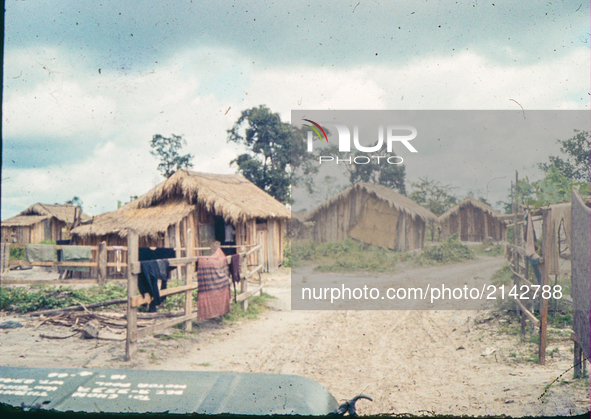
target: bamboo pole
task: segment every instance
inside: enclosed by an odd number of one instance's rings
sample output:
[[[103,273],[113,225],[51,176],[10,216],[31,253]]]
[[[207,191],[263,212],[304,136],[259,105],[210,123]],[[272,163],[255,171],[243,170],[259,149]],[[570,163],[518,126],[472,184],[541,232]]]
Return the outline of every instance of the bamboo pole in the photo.
[[[131,361],[137,350],[137,345],[134,338],[137,334],[137,307],[132,307],[132,298],[135,297],[138,292],[138,279],[137,275],[133,273],[131,269],[128,269],[128,287],[127,291],[128,295],[127,302],[127,328],[125,361]],[[138,242],[138,234],[134,231],[130,231],[127,236],[128,258],[128,263],[130,264],[138,261],[138,255],[139,251]]]
[[[192,215],[189,213],[189,228],[187,231],[186,238],[187,256],[190,257],[194,256],[194,234],[195,228]],[[194,265],[193,263],[188,263],[186,266],[185,286],[189,287],[193,285]],[[185,293],[185,301],[184,305],[185,313],[185,317],[192,313],[192,290],[188,289]],[[188,332],[192,331],[192,319],[187,319],[184,323],[184,330]]]
[[[106,284],[107,272],[107,255],[106,242],[104,241],[99,244],[97,260],[98,266],[97,273],[99,286],[103,286]]]

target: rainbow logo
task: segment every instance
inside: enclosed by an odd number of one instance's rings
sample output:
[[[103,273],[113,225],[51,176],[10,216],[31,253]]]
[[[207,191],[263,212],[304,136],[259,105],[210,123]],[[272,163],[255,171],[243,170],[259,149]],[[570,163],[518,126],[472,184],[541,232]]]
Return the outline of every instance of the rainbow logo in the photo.
[[[303,119],[303,120],[308,122],[314,125],[312,125],[302,124],[305,126],[313,130],[317,134],[321,141],[322,141],[323,137],[321,135],[319,131],[320,130],[324,136],[324,138],[328,144],[328,138],[326,133],[322,127],[317,123],[311,120],[307,119]]]

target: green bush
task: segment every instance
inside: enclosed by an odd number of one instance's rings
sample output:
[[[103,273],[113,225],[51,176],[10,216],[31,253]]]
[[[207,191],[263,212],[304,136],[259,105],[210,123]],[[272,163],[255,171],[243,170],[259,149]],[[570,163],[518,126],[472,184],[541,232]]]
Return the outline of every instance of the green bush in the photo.
[[[461,243],[456,234],[451,236],[444,242],[436,246],[431,246],[425,249],[421,255],[420,259],[427,262],[448,263],[458,262],[469,259],[474,259],[475,256],[473,251],[467,246]]]
[[[24,248],[15,248],[11,247],[10,250],[10,260],[26,260],[26,249]]]
[[[0,291],[0,310],[22,313],[34,311],[67,307],[80,304],[89,304],[107,301],[115,299],[127,298],[127,292],[126,287],[112,283],[109,283],[103,287],[95,286],[84,289],[74,289],[62,286],[58,288],[54,288],[45,286],[31,288],[29,289],[24,287],[10,288],[3,287]]]
[[[324,272],[348,272],[362,270],[362,271],[381,272],[394,270],[398,257],[396,252],[374,246],[367,246],[348,237],[345,241],[331,242],[316,244],[315,242],[293,243],[291,250],[291,260],[292,266],[298,266],[307,261],[314,262],[318,264],[315,269]]]

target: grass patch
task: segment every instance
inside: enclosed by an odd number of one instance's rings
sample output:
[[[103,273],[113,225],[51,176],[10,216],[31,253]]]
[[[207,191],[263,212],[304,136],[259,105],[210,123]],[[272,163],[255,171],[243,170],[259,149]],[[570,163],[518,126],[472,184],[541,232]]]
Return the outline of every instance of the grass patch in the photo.
[[[500,244],[487,244],[483,243],[477,246],[473,246],[472,249],[477,255],[481,255],[494,257],[504,255],[504,247]]]
[[[314,262],[319,264],[315,269],[322,272],[343,272],[360,271],[379,272],[394,271],[398,258],[398,252],[372,246],[367,246],[348,237],[345,241],[321,243],[309,242],[293,243],[291,247],[291,257],[290,262],[293,267],[301,266],[308,262]]]
[[[267,300],[274,298],[268,294],[264,293],[259,296],[251,297],[248,301],[248,307],[246,311],[242,310],[241,303],[236,303],[232,302],[231,307],[231,312],[224,315],[223,318],[223,323],[231,323],[243,319],[255,319],[266,309],[265,304]]]
[[[26,260],[26,249],[24,248],[12,248],[11,246],[10,251],[10,255],[9,260]]]
[[[494,273],[492,277],[493,285],[497,286],[504,285],[511,285],[513,282],[513,274],[510,269],[509,265],[506,265]]]
[[[125,286],[121,286],[114,283],[109,283],[102,287],[96,286],[83,289],[72,289],[72,287],[62,286],[56,288],[45,286],[40,286],[28,288],[21,287],[15,288],[0,288],[0,310],[11,312],[24,313],[41,310],[62,308],[80,304],[89,304],[107,301],[115,299],[127,298],[127,291]]]
[[[456,233],[440,244],[427,247],[424,251],[414,258],[418,264],[441,264],[454,263],[476,258],[475,257],[475,253],[467,246],[461,243]]]

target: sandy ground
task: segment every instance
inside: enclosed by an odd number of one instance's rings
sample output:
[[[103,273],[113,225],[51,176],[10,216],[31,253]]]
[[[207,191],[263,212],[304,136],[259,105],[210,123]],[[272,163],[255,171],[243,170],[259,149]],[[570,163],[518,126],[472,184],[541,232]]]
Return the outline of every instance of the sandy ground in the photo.
[[[20,320],[25,327],[0,332],[0,365],[39,367],[94,367],[297,374],[311,378],[325,386],[340,402],[362,393],[370,395],[375,401],[359,401],[357,410],[362,414],[394,413],[476,415],[568,415],[588,412],[590,407],[588,380],[573,380],[572,370],[565,373],[573,364],[572,344],[565,333],[561,339],[556,332],[547,347],[552,353],[544,367],[528,360],[536,354],[533,344],[520,343],[520,337],[501,332],[510,317],[489,311],[443,310],[385,311],[290,311],[290,271],[285,269],[266,276],[266,292],[277,298],[269,301],[269,309],[256,320],[243,320],[230,324],[211,321],[196,326],[193,333],[178,338],[178,329],[169,329],[164,334],[175,338],[149,337],[139,342],[139,352],[133,362],[123,362],[124,343],[100,340],[83,340],[77,337],[61,340],[42,339],[39,334],[67,335],[67,327],[42,325],[34,328],[40,321],[3,315],[0,320]],[[499,257],[440,267],[409,269],[410,277],[425,277],[436,273],[437,277],[450,282],[464,278],[477,278],[488,283],[492,274],[504,264]],[[546,386],[559,377],[558,381],[545,392]]]

